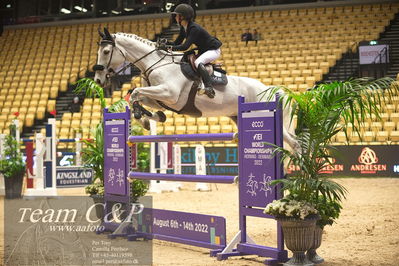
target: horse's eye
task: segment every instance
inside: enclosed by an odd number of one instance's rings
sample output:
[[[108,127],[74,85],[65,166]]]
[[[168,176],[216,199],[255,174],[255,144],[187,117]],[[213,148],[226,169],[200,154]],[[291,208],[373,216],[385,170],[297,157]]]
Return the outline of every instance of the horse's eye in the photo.
[[[104,54],[107,54],[105,55],[109,54],[110,51],[108,50],[104,50]]]

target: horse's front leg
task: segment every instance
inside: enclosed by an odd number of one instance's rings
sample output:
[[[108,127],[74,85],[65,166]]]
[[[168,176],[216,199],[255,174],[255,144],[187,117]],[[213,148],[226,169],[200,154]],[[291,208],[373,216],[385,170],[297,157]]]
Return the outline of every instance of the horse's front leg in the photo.
[[[173,94],[168,93],[167,86],[163,85],[159,85],[157,86],[145,87],[139,88],[135,88],[132,93],[129,100],[132,106],[133,114],[134,118],[142,124],[145,129],[149,130],[149,123],[148,118],[159,122],[166,122],[166,115],[161,111],[159,111],[152,113],[146,109],[142,105],[149,106],[158,109],[163,109],[156,101],[161,99],[164,100],[166,99],[162,97],[167,97]],[[160,95],[164,95],[160,97],[154,97],[154,95],[158,96],[162,92],[166,92]]]
[[[166,84],[159,84],[161,85],[154,86],[135,88],[131,96],[131,101],[141,101],[147,98],[154,100],[158,100],[164,102],[168,104],[175,104],[178,100],[180,94],[180,90],[176,89],[174,90],[169,88],[171,87]]]

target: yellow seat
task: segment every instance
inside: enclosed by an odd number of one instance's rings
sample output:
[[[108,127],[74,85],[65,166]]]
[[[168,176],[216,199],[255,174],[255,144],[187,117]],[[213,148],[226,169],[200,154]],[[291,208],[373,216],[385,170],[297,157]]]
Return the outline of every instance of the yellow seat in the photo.
[[[207,125],[199,125],[198,128],[198,133],[202,134],[209,133],[209,126]]]
[[[175,134],[186,134],[186,126],[184,125],[178,125],[180,126],[176,126],[175,129]]]
[[[80,128],[80,120],[72,120],[70,127],[73,129],[77,129]]]
[[[205,117],[199,117],[195,120],[197,121],[197,125],[200,126],[209,124],[207,122],[207,118]]]
[[[39,106],[37,109],[36,113],[37,117],[37,119],[42,120],[45,118],[46,111],[46,107],[44,106]]]
[[[232,123],[232,121],[229,117],[223,116],[221,117],[219,117],[219,121],[220,125],[227,125]]]
[[[366,131],[364,132],[362,137],[363,141],[370,142],[374,141],[374,138],[375,136],[374,132],[370,131]]]
[[[385,142],[389,140],[389,138],[390,132],[386,131],[378,131],[380,132],[376,132],[376,137],[375,136],[376,141],[381,142]],[[375,132],[373,132],[374,133],[375,135]]]
[[[208,125],[218,125],[219,123],[219,118],[217,117],[210,117],[206,120],[208,120]]]
[[[275,64],[267,64],[267,70],[270,71],[277,70],[277,65]]]
[[[289,85],[294,83],[294,78],[290,77],[286,77],[284,78],[283,79],[283,84],[289,88],[290,88]],[[295,91],[297,87],[295,85]]]
[[[174,120],[174,125],[176,126],[180,126],[185,125],[185,117],[183,116],[178,116],[180,117],[175,117]]]
[[[398,142],[399,140],[399,130],[394,130],[396,131],[391,131],[391,133],[389,137],[391,141],[393,141]]]
[[[281,63],[277,65],[277,70],[281,71],[284,70],[288,69],[288,67],[286,63]]]
[[[306,77],[305,81],[307,86],[309,87],[313,87],[315,85],[316,81],[315,77],[313,76],[310,76]]]
[[[283,83],[283,79],[279,77],[275,77],[277,78],[273,78],[273,85],[282,85]]]
[[[312,76],[312,70],[310,69],[302,69],[301,71],[301,75],[305,77],[305,78],[311,76]]]
[[[272,78],[276,78],[280,77],[280,72],[278,71],[270,71],[270,77]]]
[[[394,131],[396,124],[395,126],[395,122],[389,121],[385,121],[383,125],[384,132],[385,131],[386,131],[390,133],[393,129]]]
[[[260,79],[269,78],[270,76],[270,72],[268,71],[263,71],[259,72],[259,77]]]
[[[304,84],[298,84],[298,90],[301,92],[303,92],[309,89],[309,86],[308,85],[303,83]]]
[[[295,77],[294,79],[294,83],[299,85],[300,84],[304,84],[305,82],[305,78],[300,76],[299,77]]]
[[[192,117],[186,117],[185,120],[185,122],[187,126],[196,125],[196,118]]]
[[[390,116],[390,120],[397,123],[398,121],[399,123],[399,113],[391,113]],[[397,129],[399,130],[398,126]]]
[[[209,129],[210,133],[220,133],[221,131],[221,126],[219,125],[210,125]]]
[[[224,133],[232,133],[233,131],[233,126],[230,124],[225,124],[221,125],[221,132]]]
[[[341,131],[337,133],[336,137],[336,141],[340,143],[345,143],[347,140],[344,132]]]
[[[249,78],[258,79],[259,77],[259,72],[255,71],[252,71],[251,73],[250,71],[248,76]]]
[[[186,130],[187,134],[196,134],[198,130],[198,129],[197,125],[191,125],[187,126]]]

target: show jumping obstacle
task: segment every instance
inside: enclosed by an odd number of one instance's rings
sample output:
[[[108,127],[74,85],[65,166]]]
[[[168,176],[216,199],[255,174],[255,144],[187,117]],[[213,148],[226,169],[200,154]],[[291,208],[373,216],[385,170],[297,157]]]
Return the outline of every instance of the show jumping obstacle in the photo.
[[[65,187],[72,186],[79,186],[86,185],[91,182],[92,171],[89,173],[84,173],[85,176],[90,175],[89,179],[84,178],[85,182],[77,185],[71,185],[59,184],[63,182],[59,179],[57,183],[57,173],[63,172],[74,173],[78,172],[81,176],[83,172],[88,170],[81,168],[81,152],[82,146],[80,133],[73,139],[57,139],[56,132],[56,121],[54,118],[50,118],[47,123],[45,137],[40,133],[36,134],[34,139],[21,139],[25,146],[27,166],[27,188],[25,191],[24,196],[53,196],[57,195],[57,186],[61,186]],[[63,156],[70,155],[75,156],[76,165],[72,167],[61,167],[56,165],[57,161],[57,156]],[[76,152],[57,152],[57,143],[76,143]],[[36,157],[35,165],[33,162],[35,155]],[[19,135],[18,129],[16,134]]]
[[[281,226],[277,225],[277,248],[257,245],[247,236],[247,217],[274,218],[263,213],[264,207],[270,202],[278,198],[280,193],[276,187],[271,187],[269,182],[283,177],[283,170],[279,155],[273,155],[273,148],[264,143],[267,142],[282,146],[283,142],[282,131],[282,112],[277,103],[278,99],[274,102],[245,103],[243,97],[239,97],[238,115],[239,187],[239,231],[231,242],[226,246],[226,222],[224,217],[174,211],[145,208],[139,213],[136,221],[126,221],[119,223],[104,221],[103,225],[106,231],[112,231],[109,237],[124,236],[129,240],[146,239],[158,239],[212,249],[211,256],[217,256],[217,260],[224,260],[231,256],[256,255],[270,258],[265,263],[270,264],[287,261],[287,252],[284,248]],[[135,172],[130,168],[131,158],[128,144],[144,142],[158,142],[209,141],[232,140],[237,136],[233,133],[225,134],[201,134],[158,136],[128,136],[130,124],[130,112],[127,107],[125,113],[109,113],[105,109],[104,116],[104,153],[105,213],[110,213],[113,203],[118,202],[130,207],[130,187],[127,177],[135,179],[219,183],[231,184],[238,180],[232,176],[160,174]],[[129,208],[132,210],[138,206]]]

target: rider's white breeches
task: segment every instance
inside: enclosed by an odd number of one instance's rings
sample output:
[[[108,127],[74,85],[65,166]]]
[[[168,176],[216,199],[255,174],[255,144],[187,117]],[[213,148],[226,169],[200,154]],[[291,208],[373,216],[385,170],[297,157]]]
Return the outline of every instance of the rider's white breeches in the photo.
[[[204,65],[213,61],[220,57],[221,53],[220,47],[219,49],[213,50],[209,50],[205,52],[201,55],[195,60],[195,65],[197,68],[200,63],[204,64]]]

